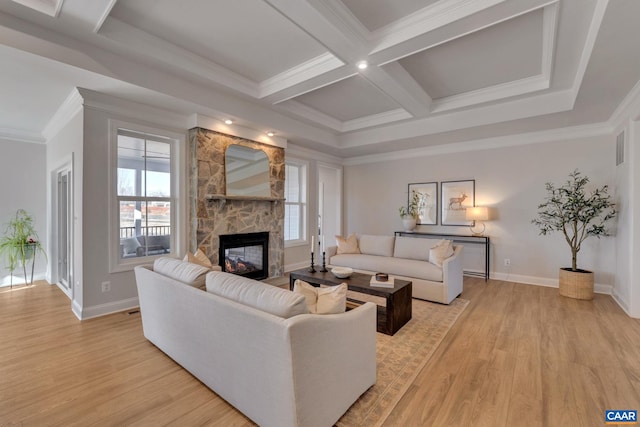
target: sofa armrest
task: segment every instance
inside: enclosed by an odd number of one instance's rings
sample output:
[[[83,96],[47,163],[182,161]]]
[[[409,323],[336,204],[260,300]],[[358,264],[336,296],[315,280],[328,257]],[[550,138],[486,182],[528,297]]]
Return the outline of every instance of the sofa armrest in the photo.
[[[295,316],[286,320],[289,324],[293,361],[292,372],[300,425],[333,425],[360,395],[376,382],[376,324],[377,308],[374,303],[368,302],[343,314],[321,315],[312,314]],[[326,413],[327,408],[331,408],[334,412],[330,414]]]
[[[447,298],[447,303],[449,303],[459,295],[462,293],[463,287],[463,269],[462,265],[463,259],[463,245],[456,245],[454,248],[454,254],[443,262],[443,282],[446,286]]]

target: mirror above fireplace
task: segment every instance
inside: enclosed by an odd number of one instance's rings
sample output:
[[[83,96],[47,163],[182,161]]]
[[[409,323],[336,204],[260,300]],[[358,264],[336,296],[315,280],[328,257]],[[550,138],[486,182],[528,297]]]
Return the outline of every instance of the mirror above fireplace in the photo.
[[[235,144],[229,146],[226,151],[225,158],[226,196],[235,196],[270,197],[271,193],[269,167],[269,160],[265,152],[261,150]]]

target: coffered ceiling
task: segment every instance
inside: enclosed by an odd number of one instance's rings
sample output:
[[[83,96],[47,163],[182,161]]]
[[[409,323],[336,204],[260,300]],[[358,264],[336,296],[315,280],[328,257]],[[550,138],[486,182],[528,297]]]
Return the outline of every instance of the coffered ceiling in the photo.
[[[627,0],[234,0],[1,0],[0,9],[0,57],[6,65],[0,84],[16,95],[33,93],[32,78],[52,106],[65,100],[59,93],[74,85],[147,102],[179,112],[206,114],[218,119],[233,118],[238,124],[258,130],[271,130],[295,143],[345,157],[436,145],[513,132],[532,131],[605,121],[640,78],[640,32],[634,20],[640,15],[639,1]],[[18,119],[5,123],[0,120],[0,131],[37,135],[42,129],[30,128]],[[34,115],[40,114],[39,126],[56,111],[34,104]],[[361,71],[355,64],[366,60],[369,66]],[[38,60],[42,67],[26,69]],[[23,99],[27,113],[30,99]],[[0,111],[11,109],[0,104]],[[18,123],[23,129],[11,129]]]

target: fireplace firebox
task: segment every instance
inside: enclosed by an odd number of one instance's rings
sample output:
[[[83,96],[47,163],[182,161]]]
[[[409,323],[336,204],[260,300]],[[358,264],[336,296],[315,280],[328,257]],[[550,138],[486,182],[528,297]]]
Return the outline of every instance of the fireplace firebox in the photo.
[[[269,236],[269,232],[258,232],[256,233],[236,234],[219,236],[219,264],[223,271],[259,280],[264,279],[268,277],[268,256]]]

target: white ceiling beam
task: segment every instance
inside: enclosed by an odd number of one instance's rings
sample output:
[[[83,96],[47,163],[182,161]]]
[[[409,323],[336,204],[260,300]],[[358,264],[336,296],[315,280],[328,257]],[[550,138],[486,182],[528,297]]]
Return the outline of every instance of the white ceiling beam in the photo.
[[[351,28],[330,9],[319,0],[300,1],[280,0],[264,0],[276,10],[295,24],[302,30],[326,47],[330,52],[345,63],[354,63],[366,56],[368,49],[368,44],[356,31]]]
[[[170,67],[179,69],[184,72],[193,74],[204,80],[217,84],[226,86],[246,95],[256,98],[259,96],[259,85],[253,81],[246,78],[216,63],[183,48],[175,45],[110,16],[102,25],[99,35],[113,42],[118,43],[120,47],[125,48],[135,55],[146,57]]]
[[[272,104],[278,104],[304,94],[321,88],[340,81],[358,74],[355,68],[346,65],[341,67],[337,68],[296,84],[286,87],[262,98],[263,100]]]
[[[370,67],[360,73],[361,75],[400,105],[404,109],[412,115],[418,117],[422,117],[428,115],[432,99],[398,62],[388,64],[385,68],[377,67]]]
[[[83,0],[65,0],[64,7],[62,10],[62,15],[65,19],[74,21],[80,24],[80,26],[93,33],[97,33],[106,19],[109,15],[117,0],[93,0],[89,1]]]

